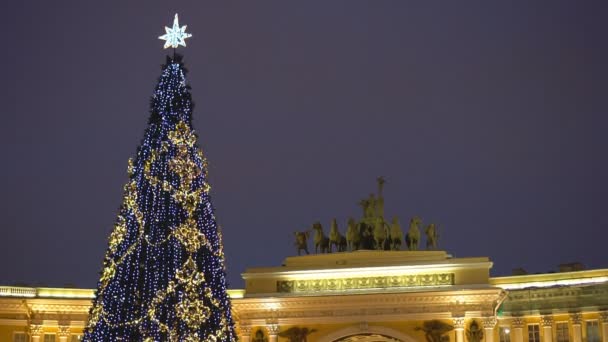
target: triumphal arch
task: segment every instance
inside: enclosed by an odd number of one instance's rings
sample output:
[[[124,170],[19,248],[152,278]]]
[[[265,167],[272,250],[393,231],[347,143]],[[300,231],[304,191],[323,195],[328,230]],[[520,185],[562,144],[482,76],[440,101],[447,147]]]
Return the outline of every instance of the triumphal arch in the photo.
[[[486,341],[491,342],[497,322],[497,312],[507,295],[505,290],[490,283],[489,273],[492,263],[488,258],[453,258],[444,251],[383,251],[362,250],[353,252],[288,257],[281,266],[276,267],[248,269],[243,275],[246,285],[244,297],[233,301],[233,307],[238,323],[239,332],[243,342],[248,342],[268,336],[268,342],[276,342],[280,336],[292,342],[311,341],[398,341],[409,342],[448,338],[450,331],[454,330],[454,341],[461,342],[465,340],[465,321],[477,320],[480,331],[486,331]]]
[[[608,342],[608,270],[565,270],[564,272],[491,278],[489,273],[493,263],[486,257],[454,258],[444,251],[391,251],[361,250],[360,251],[287,257],[281,266],[249,269],[243,274],[247,288],[233,300],[233,310],[237,323],[238,332],[242,342],[332,342],[336,341],[369,342],[391,341],[414,342],[480,342]]]

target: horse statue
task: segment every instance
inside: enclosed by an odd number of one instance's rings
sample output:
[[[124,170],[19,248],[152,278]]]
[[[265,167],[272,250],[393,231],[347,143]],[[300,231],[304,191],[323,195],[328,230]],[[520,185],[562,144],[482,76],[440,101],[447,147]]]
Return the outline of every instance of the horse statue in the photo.
[[[437,250],[438,246],[438,236],[439,238],[437,226],[432,223],[427,226],[425,230],[426,238],[426,249],[429,250]]]
[[[386,230],[384,219],[381,217],[376,217],[373,234],[376,249],[381,250],[385,249],[385,243],[388,237],[387,228]]]
[[[308,254],[309,254],[308,247],[308,240],[310,233],[309,229],[308,231],[294,232],[295,238],[295,247],[296,245],[298,255],[301,255],[301,251],[303,250]]]
[[[312,228],[315,232],[314,240],[315,246],[315,253],[328,253],[329,251],[329,241],[328,237],[324,234],[321,223],[319,222],[315,222],[317,223],[314,223]]]
[[[332,253],[332,247],[335,245],[337,252],[342,252],[346,250],[347,242],[345,237],[340,233],[338,229],[338,225],[336,219],[334,218],[331,223],[330,227],[329,238],[329,252]]]
[[[394,217],[392,223],[390,227],[390,234],[391,244],[390,249],[393,250],[400,250],[403,239],[403,233],[402,231],[397,217]]]
[[[374,245],[375,243],[373,233],[373,227],[369,225],[363,220],[357,224],[357,229],[359,233],[359,238],[360,240],[358,249],[370,250],[374,249]]]
[[[418,246],[420,238],[420,231],[419,226],[421,223],[421,219],[416,216],[410,220],[410,224],[408,232],[406,235],[406,242],[407,246],[410,251],[414,251],[418,250]]]
[[[361,238],[359,232],[357,228],[357,224],[353,218],[349,218],[348,223],[348,227],[346,233],[346,238],[348,250],[353,251],[359,249],[360,242]]]

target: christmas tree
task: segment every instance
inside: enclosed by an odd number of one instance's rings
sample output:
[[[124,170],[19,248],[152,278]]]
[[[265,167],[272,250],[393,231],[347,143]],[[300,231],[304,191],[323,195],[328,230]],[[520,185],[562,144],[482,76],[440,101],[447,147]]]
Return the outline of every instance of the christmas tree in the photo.
[[[207,162],[196,142],[197,138],[191,124],[193,104],[185,78],[186,71],[180,56],[168,57],[152,99],[151,117],[145,135],[134,159],[129,160],[129,180],[124,189],[124,197],[103,263],[103,268],[83,341],[236,341],[226,286],[223,247],[209,194],[210,188],[207,178]],[[184,45],[185,27],[179,28],[176,15],[173,31],[167,27],[167,42],[169,48]]]

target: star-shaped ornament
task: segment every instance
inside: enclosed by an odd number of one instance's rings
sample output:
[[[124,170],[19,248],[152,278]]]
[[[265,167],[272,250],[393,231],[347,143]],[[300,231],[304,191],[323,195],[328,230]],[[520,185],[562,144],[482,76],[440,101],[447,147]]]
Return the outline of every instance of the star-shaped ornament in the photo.
[[[165,28],[166,33],[158,38],[166,41],[163,49],[172,48],[176,48],[181,45],[185,47],[186,45],[185,39],[193,36],[190,34],[185,32],[187,26],[185,25],[180,28],[178,18],[178,14],[175,14],[175,16],[172,28],[166,27]]]

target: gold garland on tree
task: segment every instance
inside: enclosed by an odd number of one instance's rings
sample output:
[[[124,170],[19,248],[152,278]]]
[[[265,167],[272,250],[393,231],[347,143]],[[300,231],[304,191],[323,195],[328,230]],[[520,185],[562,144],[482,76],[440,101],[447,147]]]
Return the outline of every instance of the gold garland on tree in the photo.
[[[215,249],[198,227],[194,214],[200,203],[203,193],[210,192],[210,186],[206,181],[199,189],[192,189],[193,181],[202,174],[207,177],[207,162],[201,150],[197,149],[194,154],[203,168],[199,167],[197,163],[189,158],[189,151],[195,147],[196,135],[185,122],[180,121],[174,130],[168,133],[169,141],[162,142],[160,151],[152,150],[148,159],[144,162],[143,175],[150,185],[162,191],[170,193],[172,198],[185,210],[187,218],[178,227],[173,227],[168,237],[160,242],[152,243],[144,233],[145,222],[137,203],[137,183],[132,179],[125,187],[125,194],[123,198],[123,207],[134,217],[138,227],[138,237],[118,259],[114,259],[120,245],[124,242],[127,231],[127,217],[119,215],[113,231],[110,236],[108,251],[104,260],[104,267],[100,281],[101,283],[96,304],[92,309],[88,327],[92,329],[101,319],[111,327],[131,326],[140,324],[145,317],[156,323],[162,332],[166,332],[170,341],[177,341],[181,337],[183,341],[194,342],[213,342],[224,339],[230,330],[226,308],[221,307],[219,300],[215,298],[210,287],[206,286],[206,281],[203,273],[199,271],[192,255],[204,247],[223,262],[224,256],[220,232],[218,231],[219,245]],[[157,291],[145,316],[130,321],[113,324],[107,319],[108,315],[103,308],[103,300],[104,290],[116,274],[116,269],[136,248],[143,241],[152,246],[157,246],[167,242],[174,237],[184,248],[188,254],[187,260],[176,273],[175,278],[169,282],[166,289]],[[189,329],[185,336],[179,336],[176,331],[158,320],[156,315],[158,306],[172,296],[177,296],[177,301],[174,308],[177,316]],[[169,182],[152,175],[152,166],[161,156],[166,156],[171,142],[176,151],[176,157],[168,161],[169,170],[179,177],[179,184],[177,189]],[[203,341],[198,334],[197,329],[210,318],[212,310],[211,306],[221,310],[220,328]],[[133,178],[135,168],[131,158],[128,164],[129,175]],[[144,342],[153,342],[152,337],[145,337]],[[201,287],[204,293],[201,298]]]

